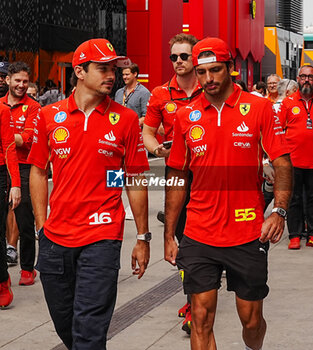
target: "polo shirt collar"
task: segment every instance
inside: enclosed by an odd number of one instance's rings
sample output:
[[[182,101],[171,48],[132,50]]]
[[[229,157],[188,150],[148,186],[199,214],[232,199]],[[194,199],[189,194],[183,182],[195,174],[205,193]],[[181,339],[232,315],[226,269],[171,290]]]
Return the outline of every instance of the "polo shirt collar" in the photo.
[[[171,79],[169,83],[169,86],[171,89],[180,90],[182,89],[178,86],[177,79],[177,75],[175,74]]]
[[[100,114],[104,114],[108,106],[108,103],[110,103],[110,99],[108,95],[106,95],[102,102],[95,108]],[[68,108],[70,113],[71,113],[79,109],[74,98],[75,91],[69,96],[68,103]]]
[[[292,95],[290,96],[295,96],[296,99],[300,101],[301,99],[301,101],[305,101],[302,97],[300,93],[299,89]],[[313,100],[313,96],[309,99],[312,100]]]
[[[228,106],[233,107],[236,105],[241,95],[242,91],[237,85],[233,83],[234,89],[233,93],[231,94],[225,102]],[[206,99],[205,94],[204,92],[201,97],[203,107],[204,107],[205,110],[211,106],[211,102]]]
[[[7,93],[4,97],[4,103],[9,106],[14,108],[15,106],[27,104],[28,96],[25,92],[25,94],[21,100],[16,104],[13,106],[9,105],[8,100],[8,96],[9,92],[7,92]]]

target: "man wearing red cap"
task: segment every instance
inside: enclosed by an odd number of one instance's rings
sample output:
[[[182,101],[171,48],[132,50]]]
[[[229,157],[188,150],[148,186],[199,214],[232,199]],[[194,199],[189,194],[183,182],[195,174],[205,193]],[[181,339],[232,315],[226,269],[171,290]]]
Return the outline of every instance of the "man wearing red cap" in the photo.
[[[173,144],[168,162],[169,170],[168,178],[175,176],[186,180],[188,170],[192,171],[193,177],[184,236],[178,249],[174,239],[175,225],[186,194],[179,188],[168,187],[166,192],[165,259],[174,265],[178,265],[184,278],[184,292],[191,295],[191,311],[192,315],[191,346],[193,350],[207,349],[212,350],[216,349],[213,326],[222,271],[226,269],[227,289],[236,293],[236,305],[243,328],[243,338],[246,349],[261,350],[266,328],[266,324],[262,314],[263,299],[268,295],[267,276],[267,256],[270,240],[273,244],[280,240],[284,227],[284,219],[290,195],[291,179],[291,166],[283,137],[280,123],[275,120],[270,102],[242,91],[232,83],[231,76],[233,65],[231,54],[225,42],[217,38],[206,38],[195,45],[192,52],[192,57],[197,77],[204,91],[200,98],[178,112],[175,123]],[[275,192],[275,207],[271,215],[264,221],[263,211],[264,201],[261,190],[262,178],[262,170],[260,166],[263,152],[262,147],[268,154],[276,171]]]
[[[39,238],[39,252],[37,265],[51,316],[58,334],[68,349],[83,350],[106,349],[106,336],[116,299],[118,271],[120,264],[120,252],[125,215],[121,195],[125,176],[136,177],[131,183],[139,183],[143,176],[139,175],[149,168],[136,113],[118,104],[109,98],[115,79],[116,67],[124,67],[130,65],[130,61],[127,57],[117,56],[111,43],[105,39],[92,39],[80,45],[74,53],[72,64],[74,69],[76,89],[69,98],[45,107],[38,117],[33,146],[29,158],[32,164],[30,186]],[[137,241],[132,253],[132,272],[142,278],[149,261],[149,242],[152,234],[148,232],[148,217],[147,192],[145,187],[126,188],[138,230]],[[47,172],[49,161],[53,167],[53,190],[50,197],[50,213],[47,220],[47,203],[48,197]]]

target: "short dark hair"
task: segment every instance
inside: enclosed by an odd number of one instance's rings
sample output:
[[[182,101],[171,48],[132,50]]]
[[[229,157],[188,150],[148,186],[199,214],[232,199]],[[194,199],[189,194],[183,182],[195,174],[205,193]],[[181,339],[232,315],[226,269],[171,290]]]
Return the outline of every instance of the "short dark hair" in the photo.
[[[78,77],[76,76],[75,71],[73,71],[70,79],[70,83],[72,87],[73,88],[77,86]],[[87,61],[89,62],[85,62],[79,65],[80,66],[86,71],[84,72],[88,72],[89,64],[90,66],[91,61]]]
[[[262,94],[264,94],[265,96],[267,88],[267,87],[266,83],[262,81],[258,81],[256,84],[256,90],[262,90]]]
[[[137,78],[139,74],[139,67],[136,63],[132,63],[129,67],[126,67],[121,70],[124,71],[126,69],[130,69],[130,70],[132,74],[137,73]]]
[[[191,45],[192,48],[198,41],[198,39],[194,36],[190,34],[180,33],[171,38],[169,42],[170,48],[171,49],[174,44],[177,43],[187,43]]]
[[[28,75],[32,74],[31,73],[30,67],[24,62],[20,61],[12,63],[11,63],[8,68],[8,76],[10,76],[11,78],[12,75],[20,72],[23,71],[29,74]]]

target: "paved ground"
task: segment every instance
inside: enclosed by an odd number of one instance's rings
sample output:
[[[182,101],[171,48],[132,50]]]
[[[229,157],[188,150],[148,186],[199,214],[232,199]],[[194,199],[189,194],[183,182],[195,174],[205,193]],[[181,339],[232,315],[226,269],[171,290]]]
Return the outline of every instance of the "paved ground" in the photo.
[[[163,226],[155,218],[158,210],[162,207],[163,196],[161,191],[150,191],[150,227],[153,234],[150,265],[144,277],[139,281],[131,274],[130,261],[130,254],[135,241],[136,232],[134,222],[126,221],[125,236],[122,252],[122,267],[120,272],[116,310],[110,333],[111,338],[108,342],[108,350],[161,350],[165,349],[178,350],[189,349],[189,339],[181,329],[181,320],[177,316],[177,311],[185,302],[185,298],[180,290],[176,269],[163,261],[163,241],[162,236]],[[313,316],[312,298],[313,282],[311,265],[313,248],[306,247],[302,240],[302,249],[298,251],[288,251],[287,246],[288,241],[286,232],[281,242],[270,249],[269,268],[270,275],[269,282],[271,290],[265,304],[265,316],[267,320],[268,328],[263,350],[292,350],[313,349],[313,339],[311,328]],[[8,309],[0,310],[0,350],[41,350],[64,349],[53,328],[44,300],[38,276],[35,285],[24,287],[18,286],[19,266],[10,267],[14,296],[14,301]],[[235,311],[234,295],[225,290],[225,280],[219,294],[219,301],[215,329],[216,338],[219,350],[239,350],[243,348],[240,323]],[[161,161],[157,161],[152,164],[157,165]],[[153,168],[154,173],[160,171]]]

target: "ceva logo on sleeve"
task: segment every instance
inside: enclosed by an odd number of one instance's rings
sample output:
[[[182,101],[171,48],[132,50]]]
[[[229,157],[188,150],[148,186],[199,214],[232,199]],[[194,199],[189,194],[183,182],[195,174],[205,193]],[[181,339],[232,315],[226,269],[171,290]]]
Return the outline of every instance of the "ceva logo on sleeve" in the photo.
[[[125,172],[121,169],[119,170],[107,170],[107,181],[106,183],[107,187],[114,188],[123,188],[124,184],[124,176]]]

